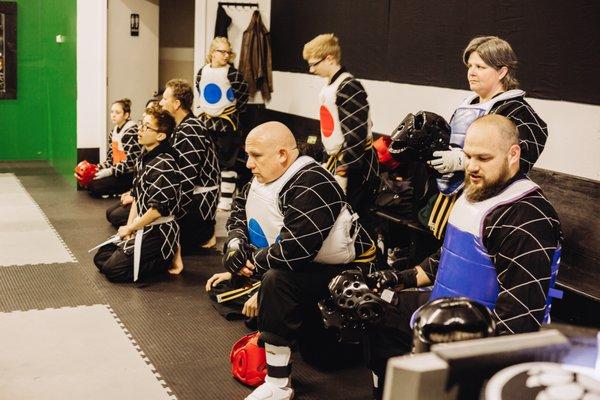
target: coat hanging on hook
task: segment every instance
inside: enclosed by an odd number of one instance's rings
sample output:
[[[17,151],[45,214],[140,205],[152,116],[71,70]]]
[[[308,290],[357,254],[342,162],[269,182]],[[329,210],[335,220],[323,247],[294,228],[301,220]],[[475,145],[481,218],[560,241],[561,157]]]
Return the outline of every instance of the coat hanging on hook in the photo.
[[[270,33],[263,24],[259,11],[255,10],[253,14],[249,25],[243,35],[240,58],[239,68],[248,84],[249,93],[252,97],[257,91],[261,92],[262,98],[266,101],[270,100],[273,89],[271,47]]]

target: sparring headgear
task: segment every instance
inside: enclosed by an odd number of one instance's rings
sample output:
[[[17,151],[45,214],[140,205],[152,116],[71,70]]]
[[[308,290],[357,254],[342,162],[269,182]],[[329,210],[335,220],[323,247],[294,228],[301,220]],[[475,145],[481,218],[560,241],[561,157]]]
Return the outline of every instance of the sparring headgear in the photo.
[[[77,164],[75,170],[76,178],[80,186],[86,188],[89,184],[94,178],[98,169],[97,165],[89,163],[86,159]]]
[[[265,377],[267,373],[267,366],[265,349],[258,345],[259,332],[254,332],[243,337],[233,345],[230,355],[230,360],[232,364],[232,374],[234,378],[243,383],[255,387],[260,385],[265,381]]]
[[[358,333],[366,327],[366,322],[377,323],[383,319],[386,303],[368,287],[361,271],[357,269],[345,271],[331,280],[328,286],[331,295],[329,299],[319,302],[319,306],[326,329],[333,327],[340,330],[340,340],[348,342],[357,342],[359,338]]]
[[[435,344],[490,337],[495,335],[495,322],[489,309],[482,304],[465,297],[443,297],[425,304],[416,311],[411,322],[413,329],[413,353],[429,352],[431,346]]]
[[[443,117],[431,112],[420,111],[416,114],[408,114],[391,135],[391,142],[389,149],[390,154],[397,160],[401,162],[416,161],[426,161],[433,158],[433,152],[439,150],[447,150],[449,146],[451,128]]]

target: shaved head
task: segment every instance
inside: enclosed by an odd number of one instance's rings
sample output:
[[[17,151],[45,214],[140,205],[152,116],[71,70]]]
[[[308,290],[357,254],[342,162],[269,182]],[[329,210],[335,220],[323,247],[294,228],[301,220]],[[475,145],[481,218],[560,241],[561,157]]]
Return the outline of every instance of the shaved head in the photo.
[[[268,183],[273,181],[280,177],[298,157],[298,153],[297,144],[294,136],[290,129],[282,123],[275,121],[271,121],[262,124],[254,128],[248,135],[246,139],[245,148],[248,155],[247,167],[251,170],[253,174],[260,183]]]
[[[490,114],[477,119],[468,127],[463,150],[467,159],[465,171],[465,194],[470,201],[482,201],[495,195],[501,191],[509,180],[519,172],[520,154],[518,131],[514,123],[506,117],[494,114]]]
[[[502,146],[503,149],[507,149],[514,145],[519,144],[518,130],[515,123],[506,117],[496,114],[489,114],[475,120],[469,128],[473,127],[472,130],[479,132],[486,132],[488,136],[488,139],[494,140],[498,146]]]
[[[296,147],[296,141],[294,135],[288,127],[282,123],[275,121],[270,121],[260,125],[251,130],[247,137],[247,140],[255,141],[276,148],[292,148]]]

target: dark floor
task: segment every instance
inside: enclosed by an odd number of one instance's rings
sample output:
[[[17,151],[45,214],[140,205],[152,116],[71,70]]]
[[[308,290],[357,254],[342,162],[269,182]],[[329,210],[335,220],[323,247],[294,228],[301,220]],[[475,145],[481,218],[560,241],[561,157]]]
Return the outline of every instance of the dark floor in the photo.
[[[178,399],[243,399],[251,390],[233,380],[230,373],[229,354],[232,343],[248,332],[242,322],[228,322],[216,312],[204,290],[205,281],[215,272],[221,272],[219,254],[184,258],[186,269],[181,277],[164,276],[152,282],[137,284],[111,284],[97,271],[87,250],[108,237],[113,231],[104,218],[105,209],[115,200],[94,200],[85,192],[78,192],[49,166],[44,162],[0,162],[0,173],[15,173],[29,193],[40,206],[77,259],[79,263],[10,267],[0,268],[0,312],[97,304],[109,304]],[[364,368],[353,368],[332,372],[319,371],[303,363],[299,356],[294,357],[294,382],[297,399],[370,399],[370,373]]]

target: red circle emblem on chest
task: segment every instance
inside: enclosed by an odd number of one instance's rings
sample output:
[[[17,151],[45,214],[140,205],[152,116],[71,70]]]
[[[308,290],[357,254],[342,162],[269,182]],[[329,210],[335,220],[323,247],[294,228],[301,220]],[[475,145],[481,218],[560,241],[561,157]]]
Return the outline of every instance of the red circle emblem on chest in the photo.
[[[322,134],[326,137],[330,137],[333,132],[334,128],[334,121],[332,115],[326,107],[322,105],[320,108],[320,125]]]

